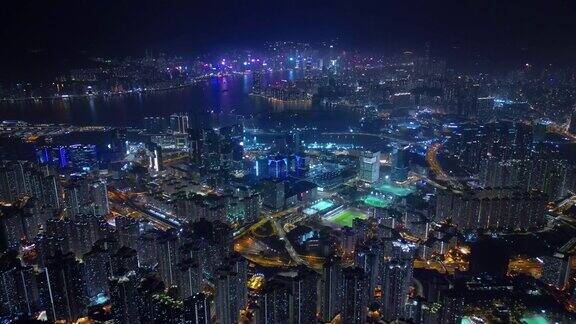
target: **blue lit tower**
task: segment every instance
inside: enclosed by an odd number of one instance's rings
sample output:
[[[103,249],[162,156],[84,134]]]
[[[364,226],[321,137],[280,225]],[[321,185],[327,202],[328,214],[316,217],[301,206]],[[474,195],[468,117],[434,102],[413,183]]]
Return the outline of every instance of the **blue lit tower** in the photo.
[[[258,156],[255,161],[254,170],[256,178],[261,179],[263,179],[269,177],[268,157],[264,156]]]
[[[392,153],[391,158],[391,172],[391,176],[392,180],[397,181],[405,181],[407,178],[409,170],[408,158],[409,148],[408,146],[404,146],[406,147],[395,148]]]
[[[288,159],[277,156],[277,157],[268,160],[269,173],[271,178],[279,179],[280,178],[284,178],[287,176],[288,172]]]

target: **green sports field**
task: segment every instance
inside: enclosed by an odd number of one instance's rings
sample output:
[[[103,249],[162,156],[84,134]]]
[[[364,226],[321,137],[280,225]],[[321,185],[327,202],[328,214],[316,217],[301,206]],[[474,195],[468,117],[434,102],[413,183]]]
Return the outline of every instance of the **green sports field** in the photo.
[[[329,218],[329,221],[341,226],[345,226],[352,227],[353,220],[358,218],[361,219],[366,219],[367,215],[363,212],[357,209],[353,209],[349,208],[342,211]]]
[[[403,197],[408,195],[414,191],[414,188],[408,187],[403,187],[397,186],[390,184],[386,183],[378,186],[375,189],[380,192],[389,194],[400,197]]]
[[[389,206],[391,202],[389,199],[383,198],[373,195],[368,195],[364,197],[363,196],[362,200],[365,204],[372,207],[381,208],[385,208]]]

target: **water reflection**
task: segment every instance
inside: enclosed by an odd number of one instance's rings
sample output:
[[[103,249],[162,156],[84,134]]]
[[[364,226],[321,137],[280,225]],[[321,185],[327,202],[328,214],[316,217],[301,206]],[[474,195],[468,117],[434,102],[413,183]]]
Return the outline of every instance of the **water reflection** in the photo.
[[[145,116],[169,115],[174,112],[187,112],[192,115],[202,112],[233,113],[256,117],[263,121],[274,120],[274,125],[296,122],[306,124],[316,121],[335,120],[329,113],[322,114],[321,109],[309,101],[295,102],[283,102],[250,96],[253,78],[251,73],[243,75],[211,78],[191,86],[172,90],[129,95],[103,96],[80,98],[44,100],[38,102],[30,101],[10,103],[0,101],[0,120],[12,119],[40,123],[46,122],[55,123],[67,123],[81,125],[141,126]],[[304,75],[299,71],[280,71],[263,74],[263,79],[268,83],[284,80],[296,80]],[[293,119],[290,112],[309,112],[308,116]],[[338,118],[340,122],[346,119]],[[269,115],[275,113],[274,117]]]

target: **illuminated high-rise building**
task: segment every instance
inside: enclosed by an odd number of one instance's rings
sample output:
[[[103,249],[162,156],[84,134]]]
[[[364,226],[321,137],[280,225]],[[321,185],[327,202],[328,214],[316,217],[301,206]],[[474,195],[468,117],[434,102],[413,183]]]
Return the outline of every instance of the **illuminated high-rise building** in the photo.
[[[211,299],[212,298],[202,293],[198,293],[184,300],[184,306],[183,323],[192,324],[212,324],[212,318],[210,310]]]
[[[240,310],[246,306],[247,298],[247,262],[240,257],[224,263],[222,267],[218,269],[215,277],[216,295],[215,299],[216,313],[219,322],[223,324],[233,324],[237,323],[240,315]]]
[[[392,151],[391,158],[391,179],[395,181],[405,181],[407,178],[409,170],[408,157],[408,147],[399,147],[401,148],[396,148]]]
[[[162,171],[164,169],[163,160],[162,149],[159,145],[152,143],[149,146],[150,153],[149,160],[149,169],[154,170],[152,171],[158,172]]]
[[[11,202],[15,200],[22,195],[26,193],[25,182],[25,163],[21,161],[16,161],[12,162],[3,162],[0,168],[0,199],[6,201]]]
[[[286,178],[288,174],[288,158],[284,158],[277,156],[277,157],[269,159],[268,162],[269,177],[276,179]]]
[[[260,156],[255,159],[255,163],[254,170],[256,178],[261,179],[268,178],[270,170],[269,172],[268,158],[265,156]]]
[[[99,295],[108,295],[109,292],[108,279],[110,275],[110,252],[99,246],[94,246],[91,251],[83,255],[83,274],[87,298],[92,300],[98,298]]]
[[[361,268],[348,268],[344,270],[343,289],[344,294],[343,305],[341,314],[343,323],[360,324],[366,323],[367,310],[369,298],[367,277]]]
[[[112,306],[114,322],[117,323],[140,323],[141,297],[139,291],[138,291],[140,279],[135,272],[129,272],[120,276],[115,276],[110,279],[110,298]]]
[[[287,318],[289,323],[299,324],[312,323],[317,321],[317,307],[318,291],[317,287],[320,277],[315,271],[311,270],[304,266],[300,266],[293,271],[282,273],[274,279],[283,284],[288,294],[286,302],[281,300],[277,303],[286,309],[288,314]]]
[[[188,131],[189,127],[189,119],[188,114],[184,113],[180,113],[176,114],[172,114],[170,117],[170,127],[173,132],[178,133],[185,133]]]
[[[24,239],[30,241],[38,234],[39,230],[40,220],[34,199],[26,196],[23,196],[12,203],[0,202],[0,249],[4,250],[8,249],[17,250]]]
[[[202,284],[202,272],[200,267],[198,263],[192,259],[187,259],[180,262],[177,266],[175,272],[175,284],[178,289],[179,296],[183,299],[191,297],[201,292]]]
[[[365,151],[360,155],[359,162],[359,178],[364,181],[371,183],[378,181],[380,177],[380,151],[375,152]]]
[[[0,282],[3,282],[0,286],[0,308],[3,315],[8,315],[12,317],[23,314],[31,316],[39,309],[39,293],[37,284],[36,275],[34,268],[29,266],[22,266],[21,261],[17,258],[15,253],[5,253],[0,258]]]
[[[119,216],[114,219],[115,223],[116,232],[116,236],[119,242],[119,246],[124,246],[133,248],[137,248],[137,241],[139,236],[140,226],[139,222],[132,218],[125,216]]]
[[[557,252],[550,256],[542,256],[541,258],[543,262],[542,276],[541,276],[540,280],[546,284],[556,287],[558,289],[563,289],[568,286],[572,271],[571,266],[571,257],[565,253]]]
[[[326,262],[322,271],[322,274],[320,286],[320,315],[323,321],[331,321],[336,315],[342,311],[343,301],[345,297],[344,293],[343,270],[339,258],[335,257],[330,259]]]
[[[161,233],[159,237],[155,242],[156,246],[157,268],[160,275],[164,282],[167,286],[176,285],[177,265],[179,262],[179,243],[176,234],[172,232],[167,232],[165,233]]]
[[[255,324],[262,324],[289,323],[289,291],[287,286],[278,280],[272,279],[266,283],[266,285],[260,293],[258,300],[258,309],[255,315]]]
[[[197,166],[201,166],[203,162],[203,155],[204,137],[204,133],[202,129],[195,128],[189,130],[188,136],[189,154],[190,159],[193,164]]]
[[[74,321],[81,317],[85,314],[86,298],[84,286],[82,267],[73,254],[58,254],[49,260],[39,275],[41,300],[46,309],[46,313],[49,319],[53,321],[59,320]]]
[[[98,179],[91,182],[89,190],[90,190],[90,197],[92,208],[93,214],[99,216],[105,216],[109,211],[109,204],[108,197],[107,184],[105,180],[101,179]]]
[[[381,285],[383,294],[382,303],[382,311],[384,319],[388,321],[404,317],[408,298],[409,289],[412,281],[413,269],[413,261],[415,256],[416,246],[414,243],[406,242],[399,240],[392,241],[390,259],[383,264],[382,277],[382,283]]]
[[[75,144],[67,147],[66,150],[66,158],[68,163],[66,166],[70,168],[75,171],[89,172],[91,171],[98,170],[98,158],[96,146],[91,144],[84,145],[82,144]]]

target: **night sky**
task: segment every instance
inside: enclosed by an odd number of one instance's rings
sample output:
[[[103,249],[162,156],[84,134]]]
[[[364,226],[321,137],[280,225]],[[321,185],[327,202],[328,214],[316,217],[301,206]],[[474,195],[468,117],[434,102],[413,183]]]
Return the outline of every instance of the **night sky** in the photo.
[[[255,46],[275,40],[314,41],[339,37],[344,47],[375,50],[419,49],[425,41],[441,55],[449,56],[456,48],[461,57],[472,58],[478,54],[494,62],[520,62],[524,60],[549,61],[570,61],[576,49],[576,0],[533,0],[433,1],[429,0],[381,1],[183,1],[72,0],[39,1],[7,1],[0,11],[0,33],[2,40],[0,79],[14,76],[36,74],[40,70],[55,70],[75,64],[77,58],[99,55],[122,56],[128,55],[141,56],[146,50],[186,56],[203,51]]]

